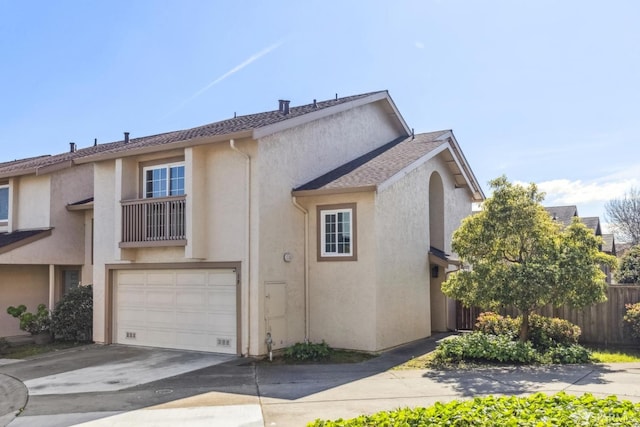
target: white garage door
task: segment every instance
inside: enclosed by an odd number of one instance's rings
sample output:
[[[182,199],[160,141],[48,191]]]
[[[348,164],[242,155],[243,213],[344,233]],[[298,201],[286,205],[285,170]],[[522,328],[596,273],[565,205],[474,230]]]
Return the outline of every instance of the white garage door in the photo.
[[[185,269],[182,270],[122,270],[117,272],[114,290],[114,343],[226,353],[237,354],[236,270],[224,269],[199,270]]]

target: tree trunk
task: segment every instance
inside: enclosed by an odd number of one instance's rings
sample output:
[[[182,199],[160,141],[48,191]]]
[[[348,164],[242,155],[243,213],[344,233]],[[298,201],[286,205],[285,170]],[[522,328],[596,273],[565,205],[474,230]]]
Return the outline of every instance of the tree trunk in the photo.
[[[522,322],[520,328],[520,332],[519,341],[523,343],[527,341],[528,340],[529,330],[529,314],[530,314],[527,310],[527,312],[523,311],[522,314]]]

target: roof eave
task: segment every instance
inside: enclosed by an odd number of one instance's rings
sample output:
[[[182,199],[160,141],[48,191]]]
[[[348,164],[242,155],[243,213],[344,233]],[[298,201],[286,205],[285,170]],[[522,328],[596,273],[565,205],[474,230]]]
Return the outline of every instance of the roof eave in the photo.
[[[327,195],[344,194],[352,193],[369,192],[373,192],[377,190],[377,185],[366,185],[368,186],[351,187],[329,188],[323,188],[311,190],[293,190],[291,194],[295,197],[306,197]]]
[[[474,202],[481,202],[486,198],[478,181],[468,163],[452,131],[449,131],[449,136],[448,141],[451,146],[453,152],[455,152],[454,158],[458,163],[471,192],[473,196]]]
[[[78,205],[67,205],[66,208],[69,211],[80,211],[93,210],[94,206],[94,202],[88,202],[90,203],[86,203]]]
[[[462,151],[455,149],[455,141],[452,134],[449,130],[447,133],[437,138],[436,140],[446,140],[446,142],[432,150],[397,172],[378,185],[381,191],[389,187],[410,172],[423,164],[429,160],[446,151],[449,151],[457,167],[461,172],[460,174],[464,180],[474,202],[480,202],[484,200],[484,195],[472,172],[465,170],[468,166],[464,163],[464,159],[460,157]],[[471,172],[471,178],[469,175]]]
[[[178,141],[170,143],[154,145],[120,151],[101,153],[80,158],[74,160],[74,164],[80,164],[96,162],[134,156],[138,155],[154,153],[164,151],[168,151],[179,148],[184,148],[235,139],[249,138],[253,135],[251,131],[242,131],[228,134],[201,137]]]

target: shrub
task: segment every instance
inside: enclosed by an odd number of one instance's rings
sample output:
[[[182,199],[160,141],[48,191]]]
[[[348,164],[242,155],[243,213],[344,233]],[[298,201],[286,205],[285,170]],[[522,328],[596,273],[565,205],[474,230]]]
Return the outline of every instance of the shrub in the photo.
[[[52,316],[52,331],[57,339],[80,342],[92,340],[93,312],[93,300],[92,285],[75,287],[62,297],[62,299],[57,303]]]
[[[633,304],[626,304],[626,313],[623,318],[625,323],[629,329],[631,334],[635,339],[640,340],[640,302]]]
[[[493,312],[483,312],[478,317],[475,325],[475,329],[486,334],[497,335],[507,335],[514,339],[518,337],[521,320],[518,318],[515,319],[508,316],[506,317]]]
[[[465,360],[486,361],[506,363],[531,363],[537,361],[538,357],[537,353],[529,342],[523,343],[512,340],[508,335],[492,335],[479,332],[464,335],[445,340],[439,343],[434,355],[434,360],[436,363],[459,362]]]
[[[581,396],[574,396],[561,392],[553,395],[538,393],[526,397],[506,396],[498,397],[490,396],[461,401],[456,400],[445,403],[436,402],[433,406],[411,409],[407,408],[381,412],[371,415],[362,415],[356,418],[346,420],[340,419],[333,421],[318,420],[308,424],[308,427],[358,427],[381,426],[393,427],[418,426],[550,426],[632,426],[640,424],[640,403],[633,403],[627,400],[618,400],[615,396],[599,399],[588,393]]]
[[[556,346],[570,346],[578,343],[578,340],[581,334],[581,329],[569,321],[557,318],[553,318],[532,314],[529,318],[529,340],[536,349],[543,351]],[[491,312],[480,313],[475,326],[477,330],[486,334],[497,335],[505,335],[515,339],[519,338],[519,333],[522,317],[512,318],[508,316],[504,317],[498,314]]]
[[[11,306],[7,308],[7,313],[19,320],[19,325],[20,329],[30,333],[30,334],[35,335],[43,333],[47,333],[50,331],[51,321],[49,310],[47,309],[45,304],[38,304],[36,314],[25,311],[27,310],[26,305],[20,305],[17,307]]]
[[[583,346],[576,344],[570,345],[562,345],[550,348],[541,356],[541,361],[545,363],[572,364],[588,363],[591,359],[591,352]]]
[[[581,329],[569,321],[557,318],[553,318],[532,314],[529,319],[529,338],[533,346],[537,349],[543,351],[556,346],[569,346],[577,344],[581,333]]]
[[[328,359],[332,353],[332,349],[323,341],[320,343],[313,343],[309,342],[303,343],[297,343],[285,349],[284,354],[285,358],[300,361],[314,361]]]
[[[636,284],[640,283],[640,245],[637,245],[630,248],[630,250],[624,254],[620,261],[618,270],[615,275],[617,282],[623,284]]]

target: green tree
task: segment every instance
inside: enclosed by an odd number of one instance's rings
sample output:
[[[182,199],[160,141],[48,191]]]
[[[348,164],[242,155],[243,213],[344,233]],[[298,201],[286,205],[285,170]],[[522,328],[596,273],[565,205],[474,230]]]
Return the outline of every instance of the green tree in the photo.
[[[619,269],[616,273],[616,279],[619,283],[636,284],[640,283],[640,245],[636,245],[631,248],[622,258],[620,261]]]
[[[453,235],[452,248],[464,263],[472,266],[471,270],[461,270],[450,275],[442,286],[443,292],[450,297],[461,301],[466,305],[494,309],[511,304],[519,310],[523,318],[520,334],[521,341],[527,341],[530,315],[533,311],[549,303],[558,306],[566,304],[579,308],[606,300],[606,281],[600,265],[616,266],[616,258],[600,251],[601,238],[597,236],[576,218],[566,229],[552,219],[541,204],[544,194],[539,192],[535,183],[526,187],[510,183],[504,176],[490,182],[493,192],[492,196],[485,201],[480,212],[465,219]]]

